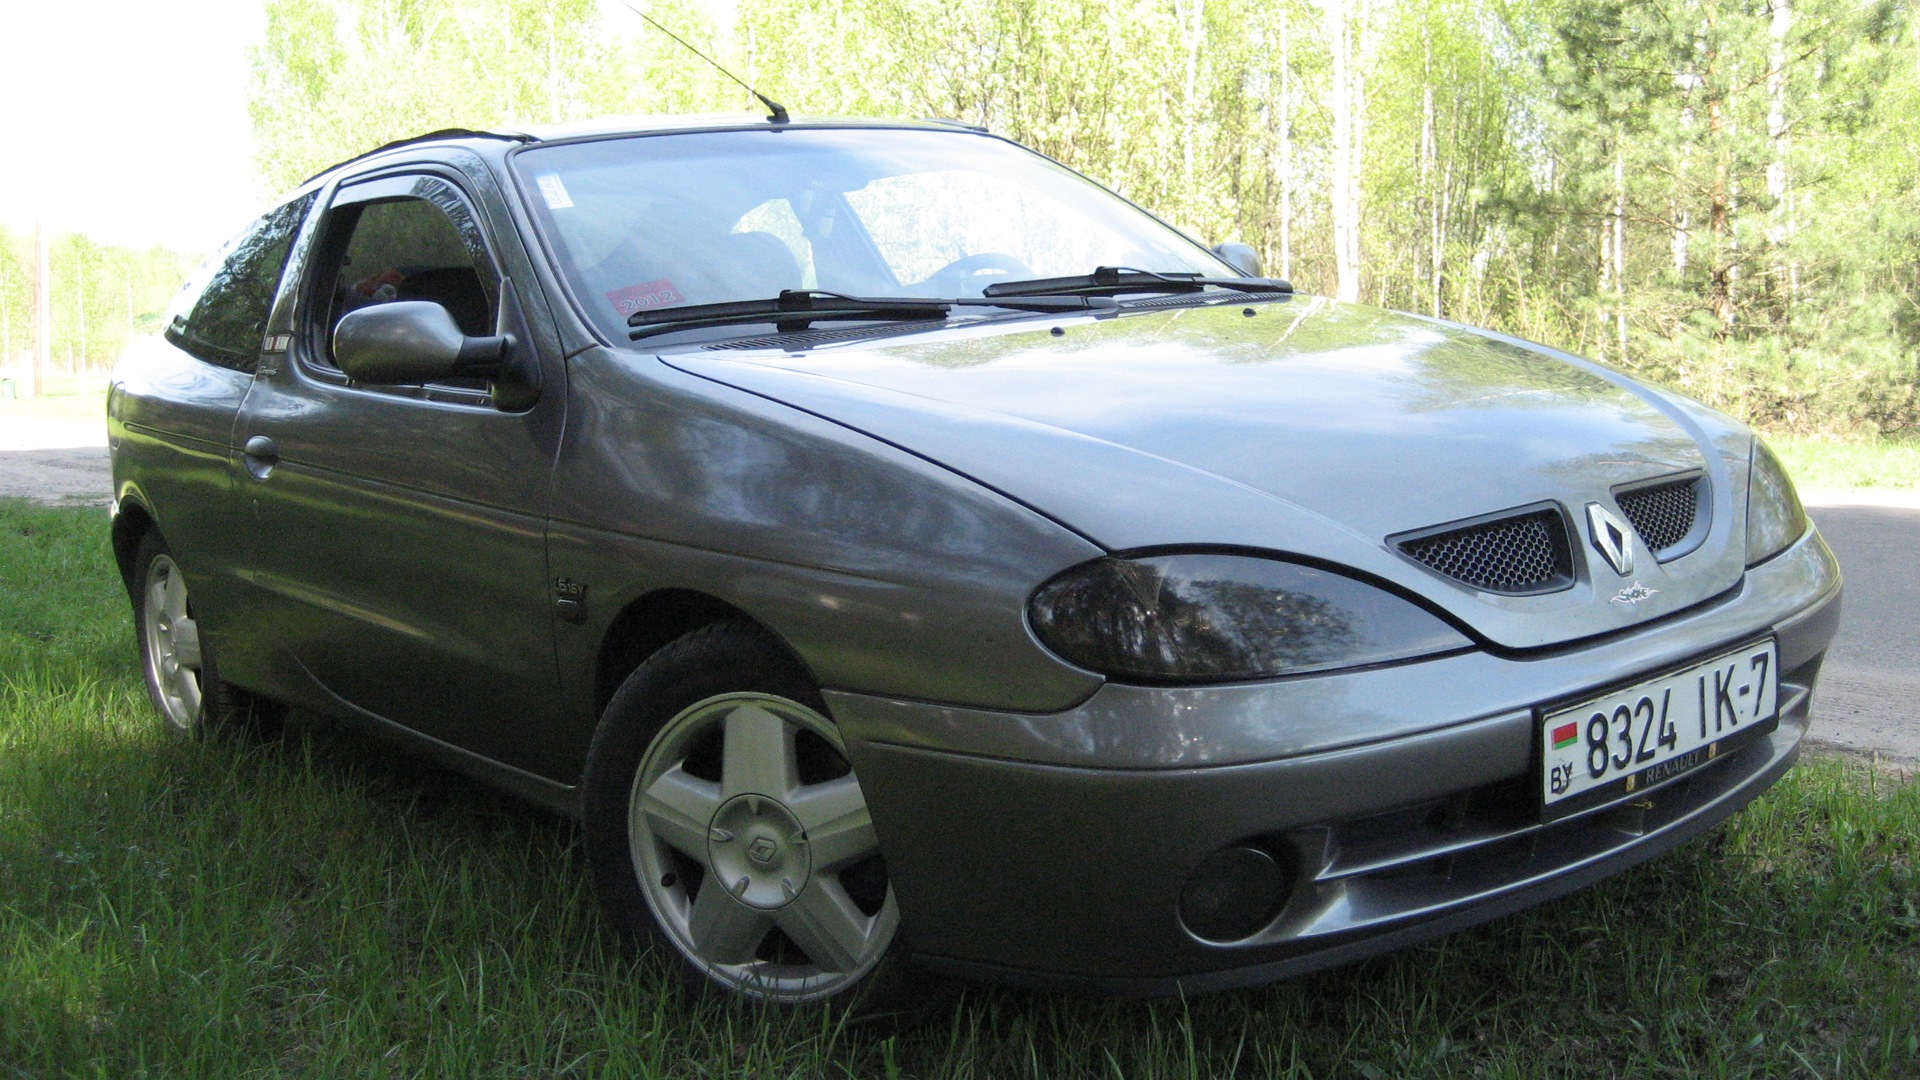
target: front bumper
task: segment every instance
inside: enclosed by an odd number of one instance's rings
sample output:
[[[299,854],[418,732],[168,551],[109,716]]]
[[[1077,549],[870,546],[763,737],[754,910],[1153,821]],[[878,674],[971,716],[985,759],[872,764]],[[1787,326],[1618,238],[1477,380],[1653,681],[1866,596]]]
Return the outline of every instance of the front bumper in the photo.
[[[1717,824],[1767,789],[1796,760],[1820,663],[1838,622],[1839,570],[1815,532],[1786,552],[1749,573],[1735,594],[1631,635],[1547,653],[1502,657],[1482,652],[1375,671],[1194,690],[1106,686],[1074,711],[1043,716],[992,713],[840,693],[828,694],[875,818],[910,946],[930,967],[965,976],[1127,993],[1191,992],[1257,983],[1355,960],[1542,902],[1658,855]],[[1777,729],[1666,785],[1545,826],[1538,821],[1536,719],[1540,706],[1586,695],[1769,632],[1776,637],[1782,671]],[[1207,855],[1239,843],[1266,851],[1292,870],[1290,895],[1277,917],[1246,939],[1219,945],[1191,935],[1177,915],[1182,883]]]

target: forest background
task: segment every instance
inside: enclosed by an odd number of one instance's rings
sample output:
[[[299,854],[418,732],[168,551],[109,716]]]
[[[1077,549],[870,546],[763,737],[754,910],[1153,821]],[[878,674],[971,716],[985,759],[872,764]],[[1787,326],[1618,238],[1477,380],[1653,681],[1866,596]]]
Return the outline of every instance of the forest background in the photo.
[[[654,0],[643,8],[799,114],[954,118],[987,126],[1081,170],[1205,241],[1242,240],[1302,290],[1479,324],[1583,353],[1681,390],[1773,430],[1915,435],[1920,420],[1920,30],[1904,0],[737,0]],[[622,113],[735,110],[755,105],[740,89],[618,5],[590,0],[266,0],[266,41],[254,50],[251,111],[261,172],[277,191],[344,157],[432,128],[512,126]],[[150,332],[197,254],[116,248],[65,235],[52,242],[53,358],[71,370],[109,365],[129,334]],[[0,361],[28,347],[32,238],[0,229]]]

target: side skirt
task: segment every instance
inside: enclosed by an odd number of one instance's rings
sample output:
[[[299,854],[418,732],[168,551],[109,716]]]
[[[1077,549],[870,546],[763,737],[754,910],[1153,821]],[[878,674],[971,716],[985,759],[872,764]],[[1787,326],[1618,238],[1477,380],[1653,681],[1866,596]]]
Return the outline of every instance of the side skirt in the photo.
[[[324,711],[356,727],[453,770],[543,807],[576,819],[580,818],[579,785],[568,785],[503,763],[422,733],[357,706],[334,693],[295,659],[296,664],[312,686],[325,700]]]

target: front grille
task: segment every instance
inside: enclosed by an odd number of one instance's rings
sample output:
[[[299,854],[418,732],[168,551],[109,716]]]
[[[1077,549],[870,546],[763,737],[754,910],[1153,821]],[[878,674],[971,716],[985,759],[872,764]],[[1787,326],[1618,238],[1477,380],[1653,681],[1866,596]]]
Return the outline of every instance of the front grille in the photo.
[[[1615,501],[1650,550],[1660,557],[1681,544],[1693,531],[1699,510],[1699,489],[1704,479],[1695,476],[1616,493]]]
[[[1443,576],[1486,592],[1521,595],[1557,590],[1571,584],[1571,558],[1564,521],[1556,509],[1544,508],[1400,540],[1399,547],[1405,554]]]
[[[1334,858],[1322,869],[1322,877],[1397,876],[1432,872],[1432,860],[1540,825],[1539,782],[1528,773],[1433,800],[1365,817],[1332,823]]]

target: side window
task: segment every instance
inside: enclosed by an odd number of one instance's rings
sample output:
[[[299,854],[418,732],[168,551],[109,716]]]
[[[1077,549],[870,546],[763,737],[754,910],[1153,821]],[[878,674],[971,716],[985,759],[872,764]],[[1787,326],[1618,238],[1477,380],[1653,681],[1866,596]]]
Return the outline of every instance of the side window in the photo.
[[[330,219],[327,235],[317,257],[317,293],[310,308],[319,319],[321,334],[314,356],[323,366],[337,370],[331,354],[332,331],[342,317],[362,307],[399,300],[431,301],[444,307],[467,336],[492,334],[496,320],[500,280],[469,206],[450,185],[433,177],[409,178],[398,191],[392,181],[376,181],[379,197],[355,199],[350,188]]]
[[[164,335],[169,341],[203,361],[244,372],[254,371],[262,348],[262,336],[291,245],[313,200],[311,193],[265,214],[201,268],[175,301]]]

